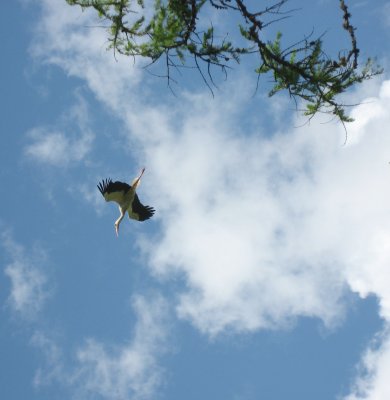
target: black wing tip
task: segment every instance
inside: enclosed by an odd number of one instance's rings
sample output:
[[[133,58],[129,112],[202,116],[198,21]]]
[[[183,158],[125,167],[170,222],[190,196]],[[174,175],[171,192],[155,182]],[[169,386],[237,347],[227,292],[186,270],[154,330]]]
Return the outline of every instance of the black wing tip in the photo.
[[[98,183],[97,187],[98,189],[101,193],[104,197],[104,195],[107,190],[108,186],[112,183],[112,179],[110,178],[106,178],[108,179],[103,179],[102,181]]]
[[[144,210],[143,211],[141,215],[140,213],[140,221],[144,221],[150,219],[155,213],[155,209],[153,207],[149,206],[144,206]]]
[[[152,207],[147,205],[146,206],[141,203],[137,194],[136,193],[132,204],[132,211],[133,213],[138,215],[138,221],[144,221],[151,218],[154,214],[156,210]]]
[[[147,210],[150,215],[149,218],[153,216],[155,213],[155,209],[153,207],[147,206]]]

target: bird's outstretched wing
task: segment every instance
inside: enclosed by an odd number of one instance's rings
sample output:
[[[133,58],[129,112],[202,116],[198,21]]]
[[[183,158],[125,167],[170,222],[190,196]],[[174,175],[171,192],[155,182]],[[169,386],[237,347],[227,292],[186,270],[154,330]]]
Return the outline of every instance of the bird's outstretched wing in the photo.
[[[154,215],[155,211],[153,207],[147,206],[142,205],[139,199],[137,194],[136,193],[133,201],[128,210],[128,214],[130,218],[140,221],[144,221],[150,218]]]
[[[97,186],[99,190],[107,202],[108,201],[113,201],[121,205],[124,203],[126,193],[131,189],[131,186],[125,183],[118,181],[114,182],[110,179],[103,179]]]

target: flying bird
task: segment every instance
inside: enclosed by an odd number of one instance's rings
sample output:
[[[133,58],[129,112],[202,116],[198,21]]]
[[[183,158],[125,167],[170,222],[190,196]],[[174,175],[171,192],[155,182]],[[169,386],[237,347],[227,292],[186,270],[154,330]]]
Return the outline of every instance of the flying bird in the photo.
[[[134,179],[131,185],[118,181],[113,182],[111,179],[103,179],[97,186],[99,190],[107,202],[109,201],[113,201],[119,204],[120,217],[115,222],[115,227],[116,235],[119,236],[119,226],[127,211],[129,218],[140,221],[144,221],[152,217],[155,212],[154,208],[148,206],[144,206],[140,201],[136,192],[138,186],[141,178],[145,170],[143,167],[138,177]]]

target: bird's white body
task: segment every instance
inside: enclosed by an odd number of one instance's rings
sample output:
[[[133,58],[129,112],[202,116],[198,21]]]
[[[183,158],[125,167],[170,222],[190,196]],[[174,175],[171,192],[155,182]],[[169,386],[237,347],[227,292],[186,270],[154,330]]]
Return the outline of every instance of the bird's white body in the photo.
[[[110,179],[103,180],[98,186],[98,188],[107,202],[112,201],[116,202],[119,206],[120,216],[114,223],[117,237],[119,233],[119,226],[127,211],[129,218],[134,219],[134,220],[143,221],[150,218],[154,214],[155,210],[149,206],[143,206],[140,202],[136,192],[138,186],[141,178],[146,168],[143,168],[139,176],[133,180],[131,185],[118,181],[114,182]]]

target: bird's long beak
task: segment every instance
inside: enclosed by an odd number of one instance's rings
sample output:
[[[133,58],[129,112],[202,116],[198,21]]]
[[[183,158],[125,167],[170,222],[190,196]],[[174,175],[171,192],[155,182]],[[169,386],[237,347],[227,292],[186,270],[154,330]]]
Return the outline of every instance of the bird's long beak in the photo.
[[[134,190],[136,189],[140,182],[140,180],[145,171],[145,168],[142,168],[142,169],[139,176],[135,179],[133,181],[131,186],[135,189]]]
[[[116,236],[119,237],[119,224],[115,224],[115,228]]]

